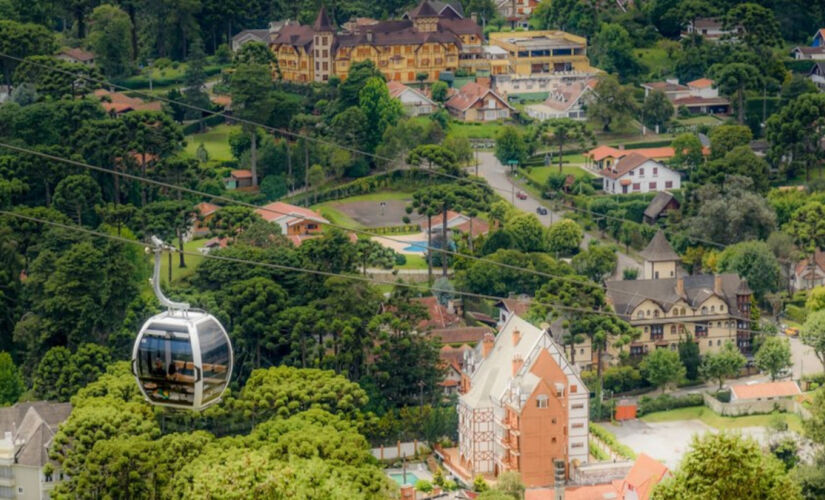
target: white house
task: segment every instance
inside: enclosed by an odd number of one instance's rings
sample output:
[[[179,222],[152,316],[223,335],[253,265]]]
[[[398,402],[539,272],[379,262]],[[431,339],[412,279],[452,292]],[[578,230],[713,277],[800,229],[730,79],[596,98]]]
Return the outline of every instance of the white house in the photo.
[[[825,60],[825,46],[808,47],[804,46],[796,46],[791,53],[795,60]]]
[[[388,81],[387,85],[390,97],[399,100],[409,116],[416,116],[430,114],[437,109],[437,104],[419,90],[402,84],[396,81]]]
[[[579,120],[585,120],[585,108],[588,97],[592,92],[595,85],[595,80],[577,81],[570,83],[563,83],[551,90],[547,98],[543,103],[525,106],[528,116],[542,121],[557,118],[569,118]]]
[[[643,193],[679,189],[681,179],[679,173],[648,157],[637,153],[629,153],[603,172],[603,190],[607,193],[616,194]]]
[[[244,45],[251,42],[256,42],[268,45],[270,40],[270,30],[267,28],[263,29],[250,29],[244,30],[232,37],[231,46],[233,52],[236,52]]]
[[[721,20],[712,18],[697,18],[696,20],[688,24],[685,30],[682,34],[683,38],[693,34],[696,34],[708,40],[718,40],[726,36],[732,36],[742,32],[742,28],[738,27],[733,30],[724,28]]]
[[[825,284],[825,253],[816,248],[812,259],[808,256],[797,263],[790,278],[791,288],[795,291],[809,289]]]
[[[816,62],[808,74],[808,78],[822,91],[825,90],[825,63],[821,62]]]

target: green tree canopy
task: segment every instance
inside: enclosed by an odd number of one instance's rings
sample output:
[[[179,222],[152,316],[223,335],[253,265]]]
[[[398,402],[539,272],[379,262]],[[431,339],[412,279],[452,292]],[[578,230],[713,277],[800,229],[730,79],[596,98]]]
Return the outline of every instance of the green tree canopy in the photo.
[[[524,136],[516,127],[510,126],[506,126],[501,130],[496,138],[496,143],[495,156],[502,164],[508,165],[512,160],[521,164],[527,159],[528,149]]]
[[[790,348],[789,341],[775,336],[768,336],[762,343],[754,358],[756,366],[762,371],[770,374],[771,380],[775,380],[783,370],[792,366],[791,352]]]
[[[642,117],[644,122],[648,127],[663,131],[666,126],[673,116],[674,112],[674,108],[671,102],[662,91],[654,90],[649,93],[645,99],[641,109]]]
[[[587,109],[588,118],[599,124],[605,132],[623,128],[630,121],[637,111],[637,105],[630,87],[621,85],[615,76],[609,75],[599,79],[594,91],[595,97]]]
[[[25,385],[21,374],[8,352],[0,352],[0,405],[5,406],[11,405],[17,402],[20,396],[25,391]]]
[[[762,297],[767,293],[776,291],[780,288],[781,271],[778,261],[765,242],[759,241],[747,241],[728,246],[720,255],[717,262],[717,268],[719,272],[733,272],[746,279],[749,285],[757,297]]]
[[[547,250],[552,253],[565,256],[574,254],[578,251],[584,236],[584,231],[575,221],[568,219],[563,219],[550,226],[547,230]]]
[[[681,379],[685,377],[686,371],[677,352],[667,349],[655,349],[654,351],[646,355],[640,365],[640,369],[643,376],[655,387],[665,389],[668,385],[678,383]]]
[[[593,38],[592,49],[589,54],[593,64],[609,74],[616,74],[624,81],[634,78],[644,71],[644,65],[638,60],[633,52],[633,43],[627,30],[621,24],[607,23],[602,23],[600,29]]]
[[[719,389],[722,388],[725,379],[735,377],[742,369],[745,365],[746,359],[732,342],[728,341],[721,350],[705,355],[699,369],[699,373],[706,379],[717,380]]]
[[[114,5],[104,4],[95,8],[91,15],[91,28],[88,41],[95,55],[95,62],[102,67],[104,74],[109,78],[121,77],[128,74],[131,70],[131,62],[133,58],[130,36],[132,25],[130,18],[126,13]]]
[[[801,331],[801,339],[803,343],[811,347],[820,362],[825,369],[825,310],[819,310],[808,315]]]

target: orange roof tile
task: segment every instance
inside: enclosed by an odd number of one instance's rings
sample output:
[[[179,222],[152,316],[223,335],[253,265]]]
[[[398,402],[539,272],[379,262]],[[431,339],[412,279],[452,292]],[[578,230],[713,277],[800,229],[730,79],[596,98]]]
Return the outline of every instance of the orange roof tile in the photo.
[[[637,457],[636,461],[622,483],[622,493],[624,497],[624,491],[635,491],[639,500],[646,500],[650,498],[650,494],[654,486],[660,482],[669,472],[668,468],[660,462],[641,452]]]
[[[713,80],[706,78],[702,78],[689,82],[687,85],[692,88],[708,88],[713,86],[714,82]]]
[[[624,151],[617,149],[607,145],[600,145],[587,153],[588,157],[595,161],[600,161],[608,157],[618,158],[626,154]]]
[[[793,381],[780,381],[776,382],[769,382],[753,384],[741,384],[731,386],[731,390],[737,399],[751,399],[789,396],[801,394],[799,386]]]
[[[252,174],[251,170],[245,169],[240,169],[236,170],[232,170],[230,175],[234,178],[239,179],[243,179],[252,178]]]
[[[199,214],[203,217],[205,217],[219,210],[220,206],[207,202],[201,202],[196,205],[196,208]]]
[[[289,204],[282,202],[274,202],[263,206],[255,210],[263,219],[270,222],[283,217],[287,217],[291,216],[297,220],[309,219],[323,224],[330,222],[316,212],[310,209]]]
[[[672,158],[675,154],[674,148],[667,146],[668,147],[645,148],[636,149],[628,150],[627,153],[635,152],[648,157],[652,159],[663,159]]]

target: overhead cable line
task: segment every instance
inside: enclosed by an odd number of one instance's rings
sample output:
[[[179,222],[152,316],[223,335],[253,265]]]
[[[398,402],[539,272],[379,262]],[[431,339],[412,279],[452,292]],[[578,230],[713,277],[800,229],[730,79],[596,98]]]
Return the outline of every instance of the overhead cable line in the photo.
[[[290,266],[217,255],[207,253],[203,254],[176,249],[175,252],[190,256],[194,256],[234,263],[329,277],[336,277],[355,281],[408,288],[424,292],[441,292],[479,299],[501,301],[511,299],[500,296],[432,287],[399,281],[383,280],[360,275],[338,273],[295,266]],[[90,229],[74,224],[67,224],[0,209],[0,215],[17,218],[83,233],[145,248],[146,244],[139,241]],[[554,303],[541,302],[531,298],[527,298],[522,301],[532,304],[566,311],[618,318],[626,321],[624,316],[612,311],[570,306]],[[754,330],[736,328],[737,331],[752,333],[764,333]],[[747,318],[733,316],[735,320],[751,321]]]

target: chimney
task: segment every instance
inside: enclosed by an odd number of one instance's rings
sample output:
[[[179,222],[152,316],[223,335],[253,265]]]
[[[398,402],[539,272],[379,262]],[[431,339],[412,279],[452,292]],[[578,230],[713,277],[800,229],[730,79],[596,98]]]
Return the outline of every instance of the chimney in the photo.
[[[719,275],[715,274],[714,277],[714,292],[718,295],[723,295],[722,284],[722,277]]]
[[[517,329],[513,331],[512,335],[513,345],[518,345],[519,342],[521,338],[521,334],[519,330]]]
[[[415,500],[415,491],[413,485],[402,485],[400,491],[400,500]]]
[[[624,144],[620,144],[618,147],[618,149],[623,151],[625,149],[625,145]]]
[[[682,277],[678,277],[676,283],[676,293],[681,297],[685,297],[684,278]]]
[[[516,353],[513,357],[512,362],[512,375],[514,375],[515,376],[522,367],[524,363],[524,361],[521,355]]]
[[[495,336],[491,332],[487,332],[484,336],[482,342],[482,358],[486,359],[493,348],[495,341]]]

